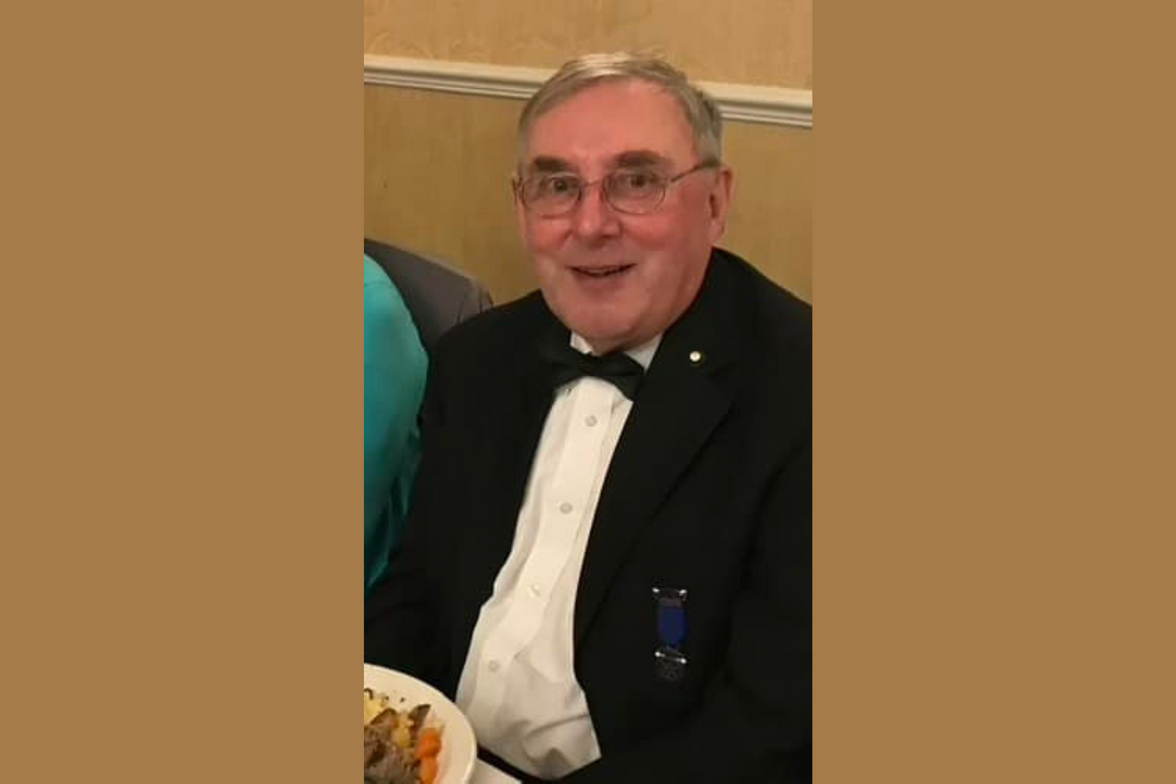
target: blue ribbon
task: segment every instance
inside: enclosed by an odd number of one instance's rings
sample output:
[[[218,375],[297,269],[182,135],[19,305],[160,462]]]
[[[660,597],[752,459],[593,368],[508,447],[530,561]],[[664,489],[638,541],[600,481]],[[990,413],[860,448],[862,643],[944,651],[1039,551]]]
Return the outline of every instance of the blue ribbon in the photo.
[[[670,590],[654,588],[653,592],[657,605],[657,629],[661,646],[680,651],[685,641],[687,632],[687,623],[685,607],[685,603],[687,592],[683,589]]]

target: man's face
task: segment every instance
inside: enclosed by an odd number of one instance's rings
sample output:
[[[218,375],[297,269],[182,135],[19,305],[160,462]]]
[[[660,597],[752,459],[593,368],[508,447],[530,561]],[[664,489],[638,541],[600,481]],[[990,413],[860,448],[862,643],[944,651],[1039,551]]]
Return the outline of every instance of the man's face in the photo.
[[[516,208],[523,240],[531,256],[546,303],[565,325],[588,340],[598,354],[640,345],[667,329],[689,307],[702,283],[711,249],[724,230],[731,187],[730,170],[702,169],[668,186],[662,205],[649,214],[634,215],[618,211],[605,200],[600,183],[585,189],[579,202],[568,214],[544,218],[529,211],[516,196]],[[700,163],[687,117],[675,99],[656,85],[635,79],[594,85],[561,102],[533,122],[522,165],[521,177],[564,172],[592,184],[617,169],[651,169],[668,178],[686,171]]]

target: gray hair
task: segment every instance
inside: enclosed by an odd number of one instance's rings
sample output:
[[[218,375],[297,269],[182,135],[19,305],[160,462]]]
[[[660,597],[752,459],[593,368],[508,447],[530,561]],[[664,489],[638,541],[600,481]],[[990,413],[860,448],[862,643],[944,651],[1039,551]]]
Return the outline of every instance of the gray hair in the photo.
[[[717,163],[721,161],[722,119],[718,105],[710,96],[690,83],[686,75],[660,58],[629,52],[587,54],[567,62],[531,97],[521,113],[518,125],[518,154],[520,162],[524,154],[532,125],[543,114],[584,89],[605,81],[641,80],[658,85],[671,95],[680,105],[693,132],[696,153],[703,158]]]

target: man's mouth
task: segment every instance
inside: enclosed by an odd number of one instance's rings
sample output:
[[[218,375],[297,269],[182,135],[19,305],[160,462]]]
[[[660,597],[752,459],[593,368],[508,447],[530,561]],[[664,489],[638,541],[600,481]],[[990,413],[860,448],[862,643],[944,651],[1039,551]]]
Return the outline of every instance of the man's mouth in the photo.
[[[571,268],[576,274],[594,278],[604,278],[620,274],[632,268],[634,264],[624,264],[615,266],[599,267],[573,267]]]

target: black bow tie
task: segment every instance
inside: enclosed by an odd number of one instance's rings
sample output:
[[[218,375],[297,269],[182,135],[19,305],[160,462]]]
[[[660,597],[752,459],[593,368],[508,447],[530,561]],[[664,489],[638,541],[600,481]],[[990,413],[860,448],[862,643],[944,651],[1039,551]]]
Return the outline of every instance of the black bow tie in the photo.
[[[581,353],[565,342],[560,344],[545,344],[542,348],[541,353],[544,360],[553,366],[552,376],[553,386],[557,388],[562,385],[587,375],[603,379],[613,383],[630,401],[634,399],[645,370],[641,364],[622,352],[615,352],[599,357]]]

